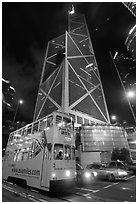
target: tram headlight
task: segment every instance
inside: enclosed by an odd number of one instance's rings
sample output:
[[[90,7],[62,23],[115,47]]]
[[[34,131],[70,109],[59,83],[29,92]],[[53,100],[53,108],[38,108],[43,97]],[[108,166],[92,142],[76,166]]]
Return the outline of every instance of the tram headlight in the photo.
[[[69,177],[71,173],[70,172],[68,169],[66,172],[66,176]]]
[[[90,178],[91,177],[91,173],[87,172],[86,171],[84,175],[86,179],[87,178]]]
[[[52,178],[55,179],[56,177],[56,173],[52,173]]]

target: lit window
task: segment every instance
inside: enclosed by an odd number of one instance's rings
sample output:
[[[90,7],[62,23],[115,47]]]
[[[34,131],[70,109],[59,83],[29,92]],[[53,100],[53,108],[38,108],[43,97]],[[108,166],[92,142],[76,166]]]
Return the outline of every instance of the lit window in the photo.
[[[61,144],[55,144],[54,147],[54,159],[57,160],[63,160],[63,145]]]
[[[69,145],[65,145],[65,155],[64,156],[65,160],[70,160],[71,158],[71,146]]]

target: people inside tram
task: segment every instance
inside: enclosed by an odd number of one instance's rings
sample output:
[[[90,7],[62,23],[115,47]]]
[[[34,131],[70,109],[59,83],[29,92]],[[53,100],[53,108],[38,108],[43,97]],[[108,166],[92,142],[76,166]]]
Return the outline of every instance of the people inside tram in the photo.
[[[63,158],[63,153],[64,152],[60,151],[59,152],[57,155],[56,159],[62,160]]]

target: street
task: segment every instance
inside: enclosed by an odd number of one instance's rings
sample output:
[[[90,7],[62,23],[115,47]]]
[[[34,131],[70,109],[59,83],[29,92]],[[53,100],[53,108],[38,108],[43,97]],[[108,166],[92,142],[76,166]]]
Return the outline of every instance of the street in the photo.
[[[54,195],[47,192],[41,192],[37,190],[33,189],[26,189],[8,182],[3,181],[2,192],[2,201],[5,202],[136,202],[136,176],[129,176],[126,180],[122,181],[110,182],[106,181],[94,180],[92,184],[86,185],[79,185],[79,184],[75,186],[75,188],[66,193],[54,194]]]

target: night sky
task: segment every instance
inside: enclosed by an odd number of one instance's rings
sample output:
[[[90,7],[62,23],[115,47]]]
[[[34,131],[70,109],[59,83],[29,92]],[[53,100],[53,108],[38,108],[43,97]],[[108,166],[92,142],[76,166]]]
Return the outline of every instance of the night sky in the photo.
[[[67,18],[68,10],[71,6],[72,3],[56,2],[47,2],[39,3],[35,2],[27,3],[6,3],[2,3],[2,78],[10,80],[11,84],[16,90],[14,101],[15,105],[18,99],[20,98],[24,100],[24,104],[20,108],[18,112],[17,119],[28,122],[32,122],[35,105],[42,67],[47,44],[48,41],[63,34],[67,28]],[[85,15],[93,46],[98,66],[100,72],[108,108],[110,115],[114,114],[117,115],[119,122],[126,120],[130,125],[134,123],[128,104],[124,96],[123,90],[109,54],[110,50],[114,55],[116,51],[122,53],[126,53],[126,47],[124,44],[130,29],[135,25],[136,21],[135,17],[132,15],[122,3],[114,2],[89,2],[85,3],[81,2],[82,3],[74,3],[75,9],[76,11]]]

